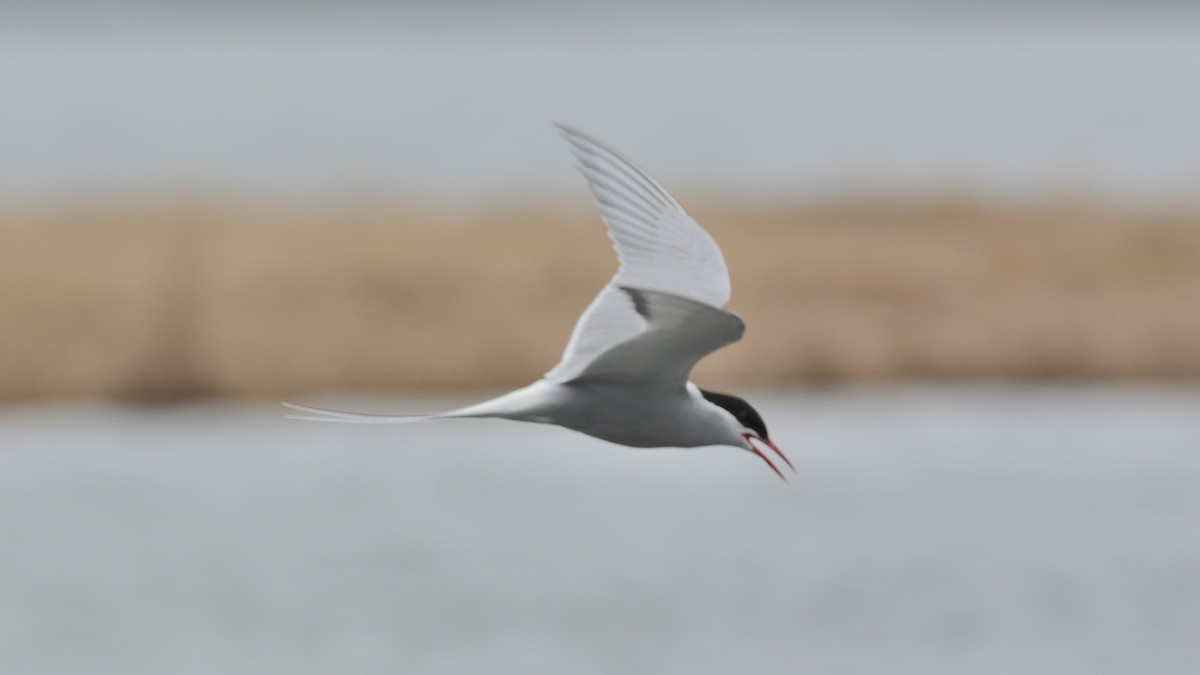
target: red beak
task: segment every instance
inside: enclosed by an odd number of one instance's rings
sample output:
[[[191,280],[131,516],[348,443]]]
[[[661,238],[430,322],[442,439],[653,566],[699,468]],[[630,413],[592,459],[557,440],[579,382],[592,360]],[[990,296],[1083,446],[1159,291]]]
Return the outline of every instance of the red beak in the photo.
[[[762,459],[781,479],[787,482],[787,479],[771,460],[756,447],[751,441],[751,439],[759,441],[766,444],[776,454],[796,473],[796,469],[787,457],[773,442],[768,439],[760,437],[754,434],[744,433],[743,436],[746,440],[749,449]]]

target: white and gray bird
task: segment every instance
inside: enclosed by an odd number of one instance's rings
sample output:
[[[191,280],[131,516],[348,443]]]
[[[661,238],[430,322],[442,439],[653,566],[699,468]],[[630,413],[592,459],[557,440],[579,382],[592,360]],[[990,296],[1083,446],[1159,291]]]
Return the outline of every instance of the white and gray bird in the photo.
[[[482,403],[438,414],[413,416],[368,415],[283,403],[298,412],[291,418],[340,422],[388,424],[440,419],[493,418],[557,425],[618,444],[640,448],[732,446],[753,452],[783,479],[783,473],[752,441],[760,441],[791,467],[791,463],[770,439],[761,416],[742,398],[703,390],[688,380],[692,368],[702,357],[741,338],[746,325],[738,315],[721,309],[730,298],[730,281],[722,253],[710,235],[653,179],[613,149],[577,129],[558,124],[594,196],[620,261],[619,269],[578,320],[560,362],[535,383]]]

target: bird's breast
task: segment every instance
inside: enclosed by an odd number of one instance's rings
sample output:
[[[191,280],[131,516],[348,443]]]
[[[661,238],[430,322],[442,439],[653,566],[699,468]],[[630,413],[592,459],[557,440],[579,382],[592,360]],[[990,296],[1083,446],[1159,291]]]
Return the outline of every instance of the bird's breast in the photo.
[[[641,390],[567,383],[559,386],[560,390],[552,398],[554,404],[539,412],[545,421],[614,443],[638,448],[669,447],[694,447],[727,443],[728,434],[721,421],[684,392],[674,393],[649,392]]]

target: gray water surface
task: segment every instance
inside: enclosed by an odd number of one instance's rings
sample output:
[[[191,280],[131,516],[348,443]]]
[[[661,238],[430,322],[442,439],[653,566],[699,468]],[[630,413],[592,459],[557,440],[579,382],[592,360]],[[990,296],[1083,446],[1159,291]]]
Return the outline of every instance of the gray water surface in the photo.
[[[196,405],[165,409],[132,409],[96,404],[0,407],[0,672],[29,674],[304,673],[829,673],[1184,674],[1200,659],[1200,390],[1193,388],[1047,388],[992,386],[758,394],[751,397],[800,472],[785,486],[754,457],[734,449],[641,451],[621,448],[546,426],[470,421],[389,428],[285,422],[275,406]],[[353,401],[374,410],[430,410],[459,400]]]

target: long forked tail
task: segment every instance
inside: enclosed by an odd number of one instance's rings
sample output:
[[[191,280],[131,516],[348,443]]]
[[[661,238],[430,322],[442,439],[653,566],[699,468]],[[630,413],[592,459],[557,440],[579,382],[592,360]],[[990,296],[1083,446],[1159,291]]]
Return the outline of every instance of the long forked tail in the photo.
[[[299,412],[287,415],[291,419],[368,424],[398,424],[454,418],[498,418],[516,420],[532,420],[529,414],[545,396],[544,388],[550,386],[542,380],[527,387],[510,392],[499,397],[464,407],[432,414],[416,415],[380,415],[342,411],[311,407],[283,401],[283,406]]]
[[[400,424],[432,420],[441,417],[441,415],[382,415],[341,411],[305,406],[288,402],[282,402],[283,406],[304,414],[290,413],[285,417],[293,419],[329,422],[369,424]]]

